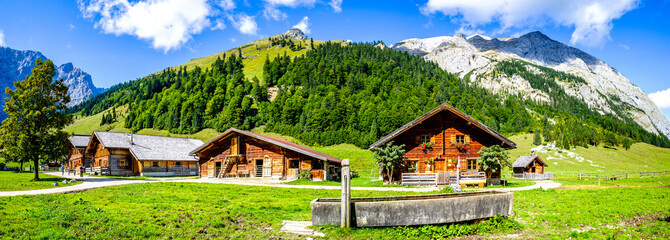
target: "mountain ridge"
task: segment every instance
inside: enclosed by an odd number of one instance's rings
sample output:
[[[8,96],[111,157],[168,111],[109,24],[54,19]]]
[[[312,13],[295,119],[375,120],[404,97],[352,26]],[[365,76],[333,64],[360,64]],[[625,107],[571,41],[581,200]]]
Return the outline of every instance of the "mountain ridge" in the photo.
[[[515,75],[509,76],[492,74],[496,71],[496,67],[501,61],[521,60],[583,78],[587,82],[570,84],[558,81],[567,94],[580,98],[592,108],[602,113],[625,114],[629,116],[649,132],[670,136],[670,123],[658,108],[640,88],[632,84],[626,77],[603,61],[583,51],[552,39],[539,31],[534,31],[515,38],[491,38],[479,35],[467,37],[461,34],[421,39],[415,38],[404,40],[390,46],[391,48],[423,56],[425,60],[435,62],[444,70],[458,74],[462,77],[468,75],[471,83],[480,85],[495,93],[504,95],[517,94],[524,98],[538,101],[549,102],[551,97],[549,93],[533,88],[527,80]],[[617,111],[618,105],[631,105],[630,109],[623,111]],[[532,66],[527,66],[529,71],[539,74],[540,70]]]
[[[7,47],[0,47],[0,86],[3,90],[6,87],[13,88],[13,82],[23,80],[30,74],[36,60],[40,59],[44,60],[48,59],[41,52],[32,50],[18,50]],[[68,106],[73,106],[85,101],[94,96],[104,91],[104,89],[95,87],[92,81],[92,77],[81,69],[75,66],[70,62],[55,66],[57,74],[53,79],[63,79],[68,88],[68,94],[72,98]],[[4,109],[4,95],[0,101]],[[0,117],[4,119],[6,116],[3,110]]]

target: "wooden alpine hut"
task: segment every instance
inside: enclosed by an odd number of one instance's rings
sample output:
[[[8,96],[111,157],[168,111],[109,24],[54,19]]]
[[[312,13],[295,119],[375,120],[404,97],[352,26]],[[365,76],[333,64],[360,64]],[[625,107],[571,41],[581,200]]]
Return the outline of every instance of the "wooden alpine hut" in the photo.
[[[91,157],[93,173],[98,174],[117,176],[194,176],[198,175],[198,171],[197,158],[189,154],[191,150],[203,144],[203,141],[195,139],[155,136],[123,133],[101,132],[95,131],[91,137],[86,148],[85,155]]]
[[[68,171],[78,173],[79,169],[79,166],[84,165],[84,167],[90,167],[90,161],[85,161],[84,153],[91,137],[91,135],[82,135],[76,134],[68,138],[70,144],[70,150],[68,154]]]
[[[391,141],[396,145],[404,144],[406,152],[405,156],[407,160],[404,168],[400,170],[403,184],[409,184],[426,182],[430,184],[446,184],[455,179],[462,185],[469,184],[483,185],[487,178],[480,166],[476,164],[476,160],[479,156],[479,150],[484,146],[489,147],[495,145],[508,149],[516,148],[516,144],[502,135],[448,104],[444,103],[430,111],[399,128],[371,145],[370,150],[382,146]],[[499,178],[499,173],[493,173],[492,178]]]
[[[214,178],[239,177],[297,179],[300,172],[308,171],[312,180],[331,180],[339,178],[341,160],[324,153],[281,139],[241,130],[232,127],[201,146],[195,149],[190,153],[199,157],[200,171],[200,176]]]
[[[530,155],[526,155],[518,157],[512,165],[513,169],[513,175],[515,178],[542,179],[546,179],[550,178],[550,174],[545,172],[545,168],[549,166],[538,156],[533,153]]]

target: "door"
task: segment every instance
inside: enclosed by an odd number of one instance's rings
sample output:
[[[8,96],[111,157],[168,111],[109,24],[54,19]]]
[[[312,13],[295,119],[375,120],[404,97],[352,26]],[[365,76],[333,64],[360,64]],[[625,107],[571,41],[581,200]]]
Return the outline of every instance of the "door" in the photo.
[[[266,156],[263,160],[263,177],[271,177],[272,175],[272,159]]]
[[[256,160],[255,161],[255,167],[254,176],[257,177],[262,177],[263,175],[263,161],[262,159],[258,159]]]
[[[216,173],[215,177],[218,177],[220,173],[221,169],[221,164],[223,164],[219,161],[218,161],[216,162],[215,163],[215,175]]]

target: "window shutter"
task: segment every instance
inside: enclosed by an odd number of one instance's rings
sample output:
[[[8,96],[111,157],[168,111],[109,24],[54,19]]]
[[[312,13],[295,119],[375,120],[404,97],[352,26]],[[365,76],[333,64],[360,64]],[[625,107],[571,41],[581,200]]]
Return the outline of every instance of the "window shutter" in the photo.
[[[420,144],[421,142],[421,136],[419,135],[420,136],[416,136],[416,144]]]
[[[452,146],[454,144],[456,144],[456,135],[454,134],[455,135],[451,135],[451,142]]]
[[[433,144],[431,143],[436,143],[435,138],[435,136],[433,136],[430,138],[430,143]]]
[[[470,144],[471,142],[471,140],[469,135],[465,135],[464,139],[465,137],[465,144]]]

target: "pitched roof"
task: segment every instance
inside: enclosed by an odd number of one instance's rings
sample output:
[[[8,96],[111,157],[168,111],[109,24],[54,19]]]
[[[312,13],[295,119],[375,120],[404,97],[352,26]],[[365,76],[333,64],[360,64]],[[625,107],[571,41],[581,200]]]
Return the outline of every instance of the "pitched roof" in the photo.
[[[372,144],[369,148],[371,150],[384,144],[391,140],[402,133],[420,124],[425,120],[445,110],[449,111],[465,120],[494,137],[498,139],[511,148],[516,148],[516,144],[510,140],[506,138],[499,133],[493,130],[476,120],[452,106],[446,103],[444,103],[439,106],[421,116],[399,128],[389,134],[383,138]]]
[[[105,148],[128,149],[135,158],[139,160],[153,160],[176,161],[197,161],[197,158],[188,153],[193,149],[203,144],[203,141],[196,139],[157,136],[132,134],[132,144],[130,140],[131,135],[126,133],[99,132],[95,131],[94,135]]]
[[[91,136],[92,135],[73,135],[68,138],[72,145],[76,148],[86,148],[90,140]]]
[[[191,154],[194,154],[202,150],[215,142],[228,136],[232,133],[236,133],[240,134],[260,140],[302,154],[321,160],[326,161],[337,162],[341,162],[341,160],[324,153],[317,151],[307,147],[290,142],[286,140],[281,139],[263,135],[241,130],[234,128],[230,128],[211,140],[192,151],[191,150]]]
[[[530,155],[528,155],[520,156],[512,165],[513,168],[519,167],[524,168],[528,166],[532,161],[536,159],[544,166],[549,166],[540,159],[539,156],[532,154]]]

